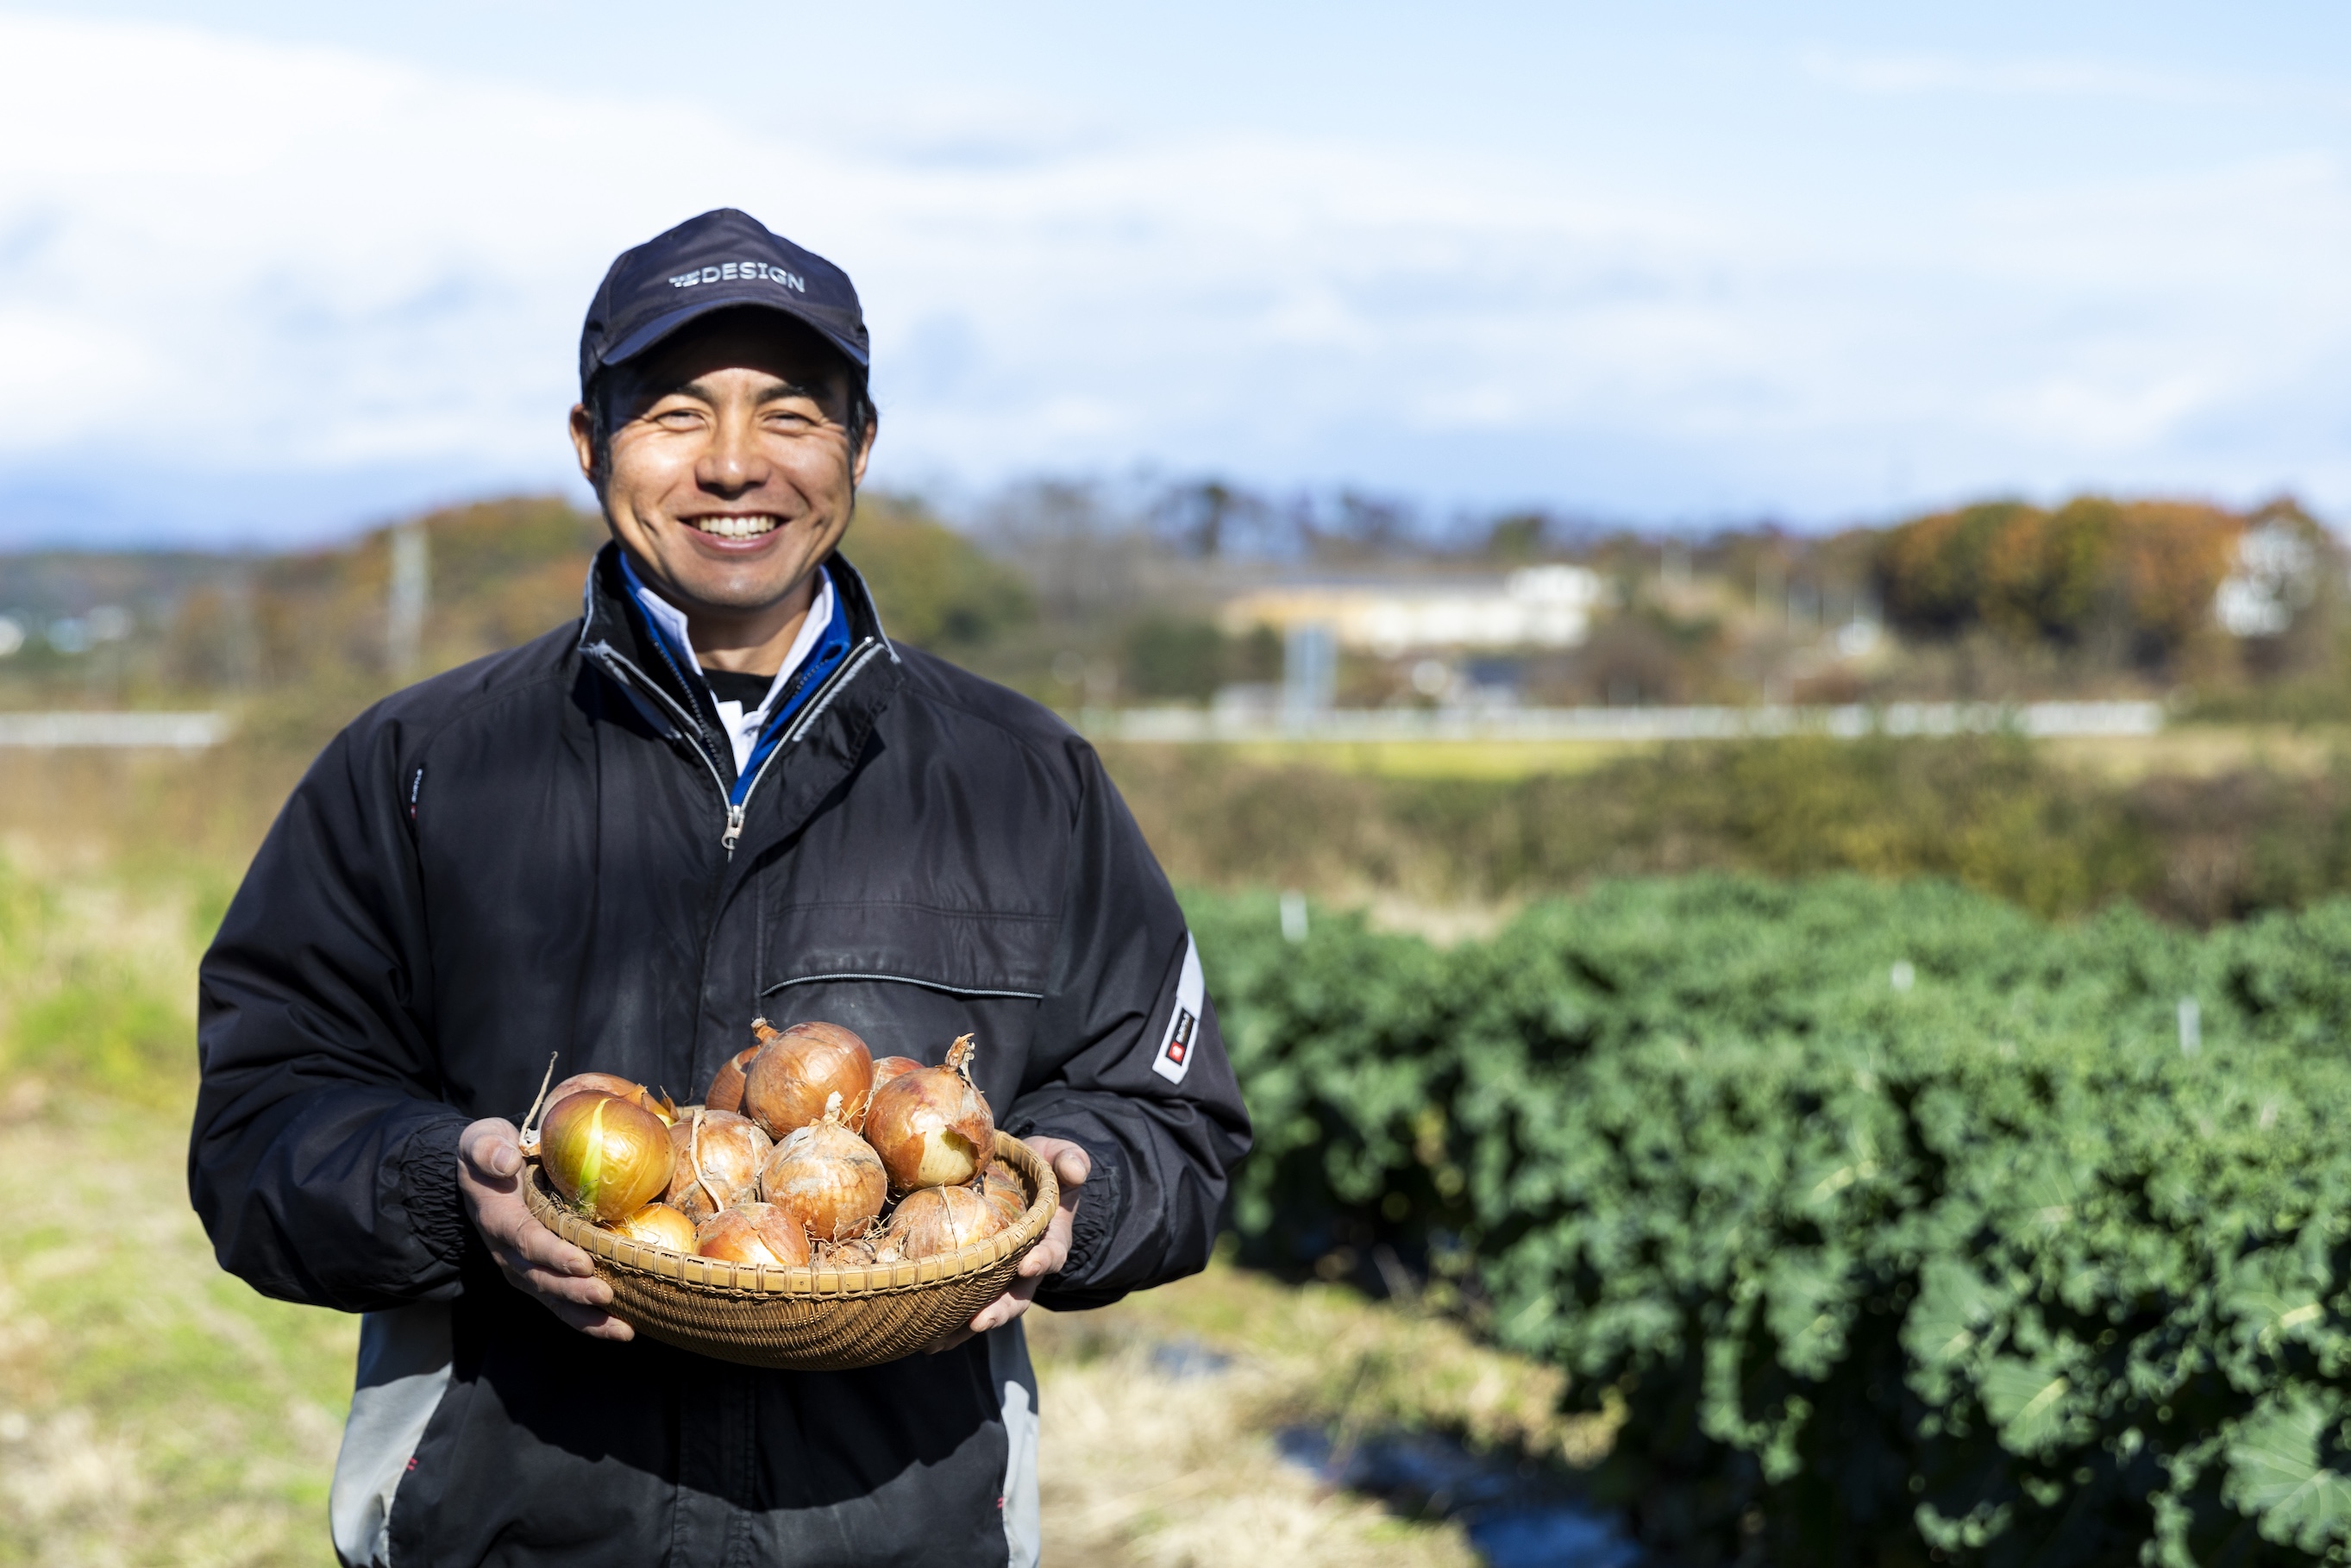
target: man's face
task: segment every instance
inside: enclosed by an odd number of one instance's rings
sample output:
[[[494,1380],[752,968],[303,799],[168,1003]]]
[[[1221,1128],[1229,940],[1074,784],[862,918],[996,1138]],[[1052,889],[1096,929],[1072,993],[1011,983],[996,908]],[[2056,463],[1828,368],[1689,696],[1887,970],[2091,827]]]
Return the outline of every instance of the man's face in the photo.
[[[608,405],[611,421],[606,470],[596,472],[592,426],[585,408],[572,410],[572,431],[584,472],[597,485],[611,530],[660,592],[689,615],[731,616],[771,608],[787,599],[836,546],[847,528],[872,440],[851,446],[851,379],[841,361],[807,332],[767,311],[726,312],[688,328],[638,359],[613,369]]]

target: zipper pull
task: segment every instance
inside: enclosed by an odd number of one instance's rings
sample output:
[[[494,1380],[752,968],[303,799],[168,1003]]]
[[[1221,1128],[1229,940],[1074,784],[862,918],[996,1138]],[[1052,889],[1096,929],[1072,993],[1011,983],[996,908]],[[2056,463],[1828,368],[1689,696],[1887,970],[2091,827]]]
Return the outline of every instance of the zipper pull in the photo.
[[[735,850],[745,824],[746,810],[745,805],[730,803],[727,809],[727,824],[722,835],[722,845],[730,858]]]

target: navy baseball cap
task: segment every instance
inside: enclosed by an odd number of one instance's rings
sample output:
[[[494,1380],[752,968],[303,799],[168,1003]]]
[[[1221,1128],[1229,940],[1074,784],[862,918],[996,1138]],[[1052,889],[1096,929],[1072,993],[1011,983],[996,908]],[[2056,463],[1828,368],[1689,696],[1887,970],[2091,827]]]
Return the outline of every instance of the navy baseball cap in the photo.
[[[735,209],[716,209],[686,221],[617,257],[592,299],[580,335],[580,364],[582,396],[600,370],[635,357],[697,318],[728,307],[753,306],[778,310],[805,323],[842,353],[862,374],[870,366],[868,338],[856,292],[848,276],[832,264],[778,235],[748,214]]]

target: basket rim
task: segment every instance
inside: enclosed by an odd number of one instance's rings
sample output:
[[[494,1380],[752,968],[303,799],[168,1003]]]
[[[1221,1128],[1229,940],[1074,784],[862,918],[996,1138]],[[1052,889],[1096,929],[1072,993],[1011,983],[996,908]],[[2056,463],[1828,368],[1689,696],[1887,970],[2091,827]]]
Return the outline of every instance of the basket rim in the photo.
[[[1029,1184],[1032,1199],[1018,1221],[995,1236],[948,1254],[889,1265],[845,1268],[745,1266],[683,1254],[617,1236],[576,1214],[552,1193],[539,1160],[528,1160],[523,1187],[527,1207],[542,1224],[612,1270],[661,1280],[667,1286],[714,1299],[740,1299],[778,1297],[856,1299],[902,1294],[993,1270],[1029,1250],[1045,1233],[1059,1205],[1059,1184],[1048,1162],[1024,1143],[998,1128],[993,1151]]]

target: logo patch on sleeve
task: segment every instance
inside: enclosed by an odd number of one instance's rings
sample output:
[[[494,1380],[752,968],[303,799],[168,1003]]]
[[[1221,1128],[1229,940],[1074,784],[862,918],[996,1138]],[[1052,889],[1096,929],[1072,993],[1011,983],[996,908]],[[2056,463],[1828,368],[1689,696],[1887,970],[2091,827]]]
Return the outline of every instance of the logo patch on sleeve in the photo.
[[[1161,1046],[1152,1064],[1152,1071],[1172,1083],[1180,1083],[1187,1071],[1205,1002],[1205,983],[1196,945],[1187,934],[1186,951],[1176,985],[1173,1009]]]

